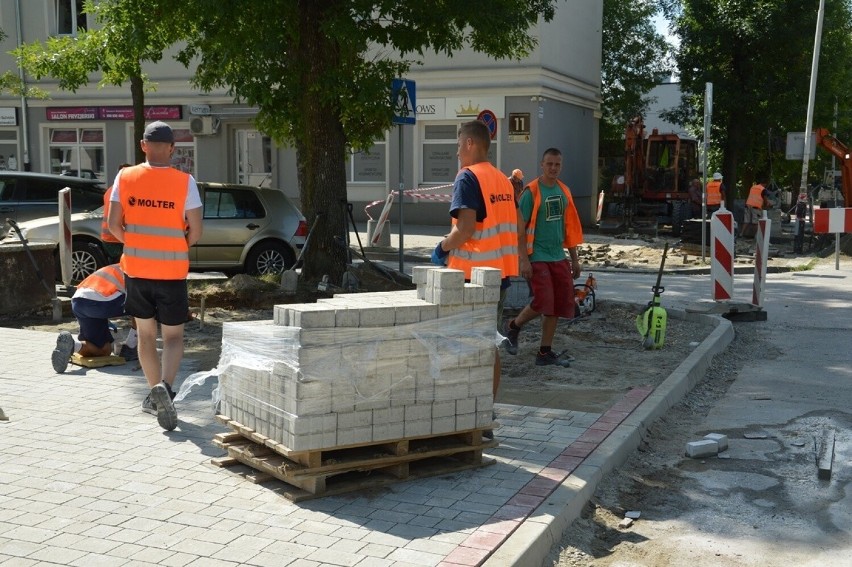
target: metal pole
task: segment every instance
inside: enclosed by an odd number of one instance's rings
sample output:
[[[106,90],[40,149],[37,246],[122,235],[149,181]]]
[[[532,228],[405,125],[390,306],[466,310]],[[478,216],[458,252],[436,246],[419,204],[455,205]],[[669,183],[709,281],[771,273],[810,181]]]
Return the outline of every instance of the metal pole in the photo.
[[[824,15],[824,0],[820,0],[818,12],[811,70],[809,94],[804,141],[804,150],[802,170],[800,185],[800,192],[807,192],[807,182],[810,150],[813,125],[813,115],[815,99],[815,93],[818,70],[819,57]]]
[[[404,200],[403,161],[404,157],[403,146],[403,126],[398,124],[399,140],[399,272],[404,273]]]
[[[835,163],[835,155],[832,153],[832,176],[831,180],[832,192],[832,197],[835,207],[839,207],[838,202],[838,197],[836,188]],[[840,237],[840,233],[835,233],[835,266],[836,270],[839,270]],[[835,98],[833,124],[833,132],[835,136],[837,132],[838,103],[836,95]]]
[[[19,63],[18,67],[19,79],[22,85],[21,102],[21,123],[23,148],[22,163],[23,171],[30,171],[29,139],[28,132],[28,113],[25,77],[23,68]],[[20,0],[17,0],[15,9],[16,13],[17,47],[19,47],[23,44],[22,31],[22,25],[20,5]]]
[[[712,83],[708,82],[705,85],[704,133],[703,148],[703,161],[702,200],[701,237],[702,263],[706,262],[706,228],[707,206],[706,199],[708,149],[708,142],[710,135],[710,130],[712,114]]]

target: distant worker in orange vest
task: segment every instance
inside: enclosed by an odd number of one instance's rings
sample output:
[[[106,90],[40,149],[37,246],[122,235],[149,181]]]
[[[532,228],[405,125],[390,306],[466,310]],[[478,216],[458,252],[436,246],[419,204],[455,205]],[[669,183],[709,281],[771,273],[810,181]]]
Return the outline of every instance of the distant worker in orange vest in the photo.
[[[523,325],[542,316],[542,329],[539,349],[534,363],[539,366],[554,365],[568,368],[573,358],[565,353],[558,354],[552,351],[552,347],[559,318],[573,319],[576,314],[576,305],[574,297],[574,282],[582,273],[577,246],[583,242],[582,228],[577,209],[570,190],[559,178],[562,167],[562,152],[556,148],[548,148],[543,155],[541,165],[542,174],[528,185],[521,196],[520,209],[525,222],[525,242],[532,269],[532,276],[529,281],[533,299],[515,318],[507,322],[502,331],[507,340],[507,351],[512,355],[517,354],[519,333]],[[569,262],[565,248],[571,257]]]
[[[718,210],[725,199],[725,187],[722,182],[723,178],[721,172],[715,172],[711,181],[708,182],[706,188],[706,197],[707,213],[709,215]]]
[[[752,238],[756,235],[758,222],[762,217],[764,209],[768,208],[767,190],[763,184],[756,182],[751,187],[745,204],[743,224],[739,236],[746,238]]]
[[[490,132],[487,125],[475,119],[460,125],[458,136],[458,157],[462,167],[455,179],[450,209],[453,224],[450,233],[438,243],[432,255],[433,264],[447,263],[447,267],[463,271],[466,279],[470,280],[472,267],[490,267],[502,270],[503,284],[495,325],[495,330],[501,320],[505,293],[510,284],[509,278],[520,274],[529,278],[531,270],[525,250],[518,249],[521,233],[520,214],[516,204],[513,186],[508,177],[489,162]],[[499,388],[501,367],[499,353],[495,353],[493,381],[493,394],[495,399]],[[485,432],[488,438],[494,435],[489,432]]]
[[[109,229],[108,222],[109,209],[113,186],[110,186],[104,194],[103,205],[103,214],[101,230],[101,239],[108,262],[117,262],[121,255],[123,248],[123,243],[116,238]],[[123,163],[119,167],[118,171],[131,166],[127,163]]]
[[[157,415],[159,426],[170,431],[177,427],[177,414],[172,400],[175,394],[173,387],[183,354],[183,328],[189,311],[186,279],[189,271],[189,248],[199,240],[202,234],[202,204],[195,178],[170,166],[174,149],[174,135],[170,125],[157,120],[146,127],[141,144],[147,162],[120,170],[114,180],[109,217],[109,229],[125,245],[120,264],[126,276],[127,299],[125,310],[136,319],[139,336],[138,352],[141,365],[151,390],[142,405],[143,411]],[[161,327],[163,342],[161,359],[157,352],[158,321]]]
[[[101,268],[87,277],[79,283],[71,301],[72,310],[80,326],[80,331],[76,340],[69,331],[62,331],[59,335],[51,359],[55,372],[61,373],[65,372],[72,354],[77,353],[84,357],[97,357],[108,356],[113,353],[114,338],[110,330],[109,319],[125,316],[125,277],[118,264],[113,264]],[[131,317],[131,329],[119,355],[127,360],[136,360],[136,331]]]

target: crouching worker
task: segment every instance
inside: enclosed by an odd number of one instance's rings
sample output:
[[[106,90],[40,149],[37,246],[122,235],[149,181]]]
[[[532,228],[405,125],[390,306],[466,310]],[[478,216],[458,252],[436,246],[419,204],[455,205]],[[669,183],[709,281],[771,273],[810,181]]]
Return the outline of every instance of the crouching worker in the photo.
[[[80,326],[79,337],[75,340],[70,332],[64,331],[59,334],[51,360],[56,373],[64,373],[72,355],[77,352],[83,357],[99,357],[112,355],[114,339],[111,333],[109,319],[124,316],[125,294],[125,284],[124,275],[118,263],[101,268],[80,282],[72,298],[72,310]],[[137,340],[135,321],[131,318],[131,330],[119,354],[127,360],[134,360],[138,358],[136,350]]]

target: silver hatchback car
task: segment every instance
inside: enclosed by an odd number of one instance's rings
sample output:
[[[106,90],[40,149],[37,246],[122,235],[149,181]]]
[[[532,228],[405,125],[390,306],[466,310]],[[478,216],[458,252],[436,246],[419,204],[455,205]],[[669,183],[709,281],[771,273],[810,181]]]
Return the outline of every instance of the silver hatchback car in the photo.
[[[220,270],[228,272],[245,272],[253,275],[280,273],[293,266],[304,243],[308,228],[304,216],[280,189],[218,183],[198,182],[203,205],[203,234],[201,240],[190,249],[190,269],[194,271]],[[72,280],[76,282],[117,258],[109,258],[101,240],[102,207],[91,212],[75,214],[71,216],[72,248]],[[29,241],[51,241],[59,243],[59,223],[57,215],[19,223],[23,236]],[[2,242],[18,242],[17,236],[11,231]]]

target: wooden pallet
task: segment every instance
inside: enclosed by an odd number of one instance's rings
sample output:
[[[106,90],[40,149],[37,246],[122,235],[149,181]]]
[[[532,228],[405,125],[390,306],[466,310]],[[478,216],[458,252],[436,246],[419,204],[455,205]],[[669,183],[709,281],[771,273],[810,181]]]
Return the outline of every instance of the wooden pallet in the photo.
[[[122,365],[126,363],[125,358],[115,355],[96,357],[82,357],[79,353],[75,353],[71,356],[70,363],[73,364],[84,367],[95,368],[107,366]]]
[[[246,477],[254,483],[275,479],[286,482],[280,493],[293,502],[381,486],[396,482],[450,473],[493,464],[493,459],[483,458],[482,450],[499,445],[496,441],[483,439],[481,429],[457,432],[451,434],[401,439],[376,443],[297,452],[289,449],[224,416],[216,416],[235,431],[216,435],[213,444],[228,451],[227,457],[213,458],[211,463],[225,468],[244,463],[254,471]]]

